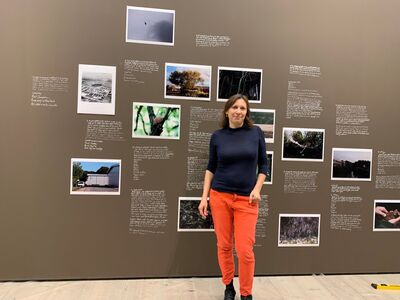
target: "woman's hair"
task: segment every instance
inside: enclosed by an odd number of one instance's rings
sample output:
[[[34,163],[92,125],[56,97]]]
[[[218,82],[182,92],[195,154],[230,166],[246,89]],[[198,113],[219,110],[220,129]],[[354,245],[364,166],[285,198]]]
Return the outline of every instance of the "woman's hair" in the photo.
[[[242,99],[245,101],[247,109],[246,114],[243,125],[243,127],[250,128],[253,126],[253,122],[250,118],[250,110],[249,101],[247,97],[247,96],[240,94],[236,94],[232,96],[231,96],[225,104],[225,106],[223,112],[221,116],[220,126],[223,128],[228,128],[229,126],[229,120],[226,113],[236,102],[237,100]]]

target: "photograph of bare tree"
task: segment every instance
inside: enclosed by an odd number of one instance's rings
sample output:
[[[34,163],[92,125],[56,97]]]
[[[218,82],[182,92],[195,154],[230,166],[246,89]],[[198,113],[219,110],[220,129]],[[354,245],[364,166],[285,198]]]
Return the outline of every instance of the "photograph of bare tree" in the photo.
[[[231,96],[235,94],[242,94],[247,96],[250,102],[255,103],[261,103],[262,81],[262,69],[237,68],[229,67],[224,67],[220,66],[218,69],[218,78],[217,97],[217,101],[226,101]]]
[[[265,142],[268,143],[273,143],[274,141],[275,118],[275,110],[269,109],[251,109],[250,112],[250,118],[255,122],[253,123],[262,129],[265,138]]]
[[[193,100],[202,100],[209,101],[211,92],[211,66],[166,63],[165,66],[165,81],[164,98],[177,98]]]
[[[322,162],[324,159],[324,143],[325,129],[295,128],[288,128],[284,127],[282,137],[283,135],[282,146],[282,160],[293,161],[315,161]]]
[[[373,231],[400,231],[400,200],[374,200],[373,227]]]
[[[320,232],[320,214],[279,214],[279,222],[278,243],[278,247],[306,247],[319,246]]]
[[[372,149],[343,148],[332,148],[332,164],[331,171],[332,169],[331,178],[333,180],[363,181],[371,181],[372,157]]]
[[[126,42],[163,45],[174,46],[175,13],[174,10],[159,9],[143,7],[127,6],[126,25]]]
[[[164,104],[133,102],[133,117],[132,138],[149,138],[172,139],[180,139],[180,115],[181,117],[180,109],[181,109],[180,105]]]
[[[199,213],[198,209],[201,199],[200,197],[179,197],[178,214],[178,231],[214,231],[214,226],[210,208],[208,205],[208,216],[206,219],[202,219]]]

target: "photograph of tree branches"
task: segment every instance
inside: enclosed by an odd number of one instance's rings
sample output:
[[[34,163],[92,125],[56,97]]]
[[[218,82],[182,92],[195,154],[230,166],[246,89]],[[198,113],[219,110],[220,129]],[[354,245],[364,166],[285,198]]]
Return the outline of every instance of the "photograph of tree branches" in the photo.
[[[251,103],[261,103],[262,81],[262,69],[236,68],[228,67],[224,67],[220,66],[218,69],[218,85],[217,89],[218,101],[225,101],[229,99],[229,97],[235,94],[241,94],[246,95]]]
[[[153,138],[176,139],[180,139],[180,105],[159,104],[151,103],[143,103],[133,102],[133,123],[132,138]]]
[[[282,159],[283,160],[312,161],[318,161],[322,162],[324,157],[324,137],[325,129],[295,128],[285,128],[284,126],[283,131]]]

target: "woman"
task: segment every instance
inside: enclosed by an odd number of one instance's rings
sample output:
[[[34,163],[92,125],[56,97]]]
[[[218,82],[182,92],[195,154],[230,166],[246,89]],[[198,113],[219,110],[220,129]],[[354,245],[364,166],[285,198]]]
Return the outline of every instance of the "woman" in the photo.
[[[233,254],[233,237],[235,242],[235,247],[239,264],[239,278],[241,299],[252,299],[252,288],[255,263],[253,249],[258,212],[258,203],[260,199],[260,192],[267,174],[267,164],[265,140],[261,129],[253,125],[249,117],[249,103],[246,96],[238,94],[233,96],[226,102],[222,118],[221,129],[214,132],[210,140],[209,161],[205,175],[202,198],[198,208],[203,219],[207,217],[208,196],[210,196],[210,203],[217,240],[218,260],[222,275],[222,280],[226,287],[224,300],[234,299],[236,292],[233,286],[233,281],[235,269]]]

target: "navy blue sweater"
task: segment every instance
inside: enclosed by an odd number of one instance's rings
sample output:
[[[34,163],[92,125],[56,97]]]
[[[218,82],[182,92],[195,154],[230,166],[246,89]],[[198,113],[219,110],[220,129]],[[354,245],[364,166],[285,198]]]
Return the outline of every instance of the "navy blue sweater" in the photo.
[[[207,169],[214,174],[211,186],[212,189],[222,192],[234,193],[240,195],[248,196],[254,187],[257,179],[257,167],[259,173],[267,174],[267,168],[266,147],[263,133],[259,127],[255,126],[251,128],[242,127],[233,129],[231,128],[225,128],[215,131],[211,136],[209,152],[209,161]]]

